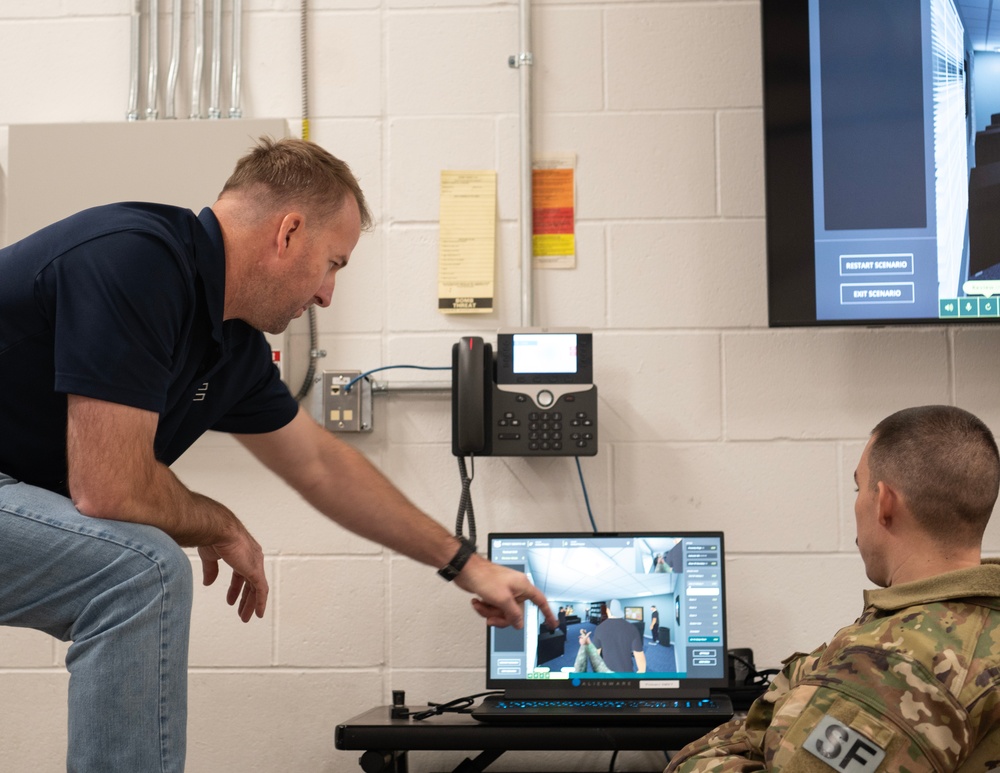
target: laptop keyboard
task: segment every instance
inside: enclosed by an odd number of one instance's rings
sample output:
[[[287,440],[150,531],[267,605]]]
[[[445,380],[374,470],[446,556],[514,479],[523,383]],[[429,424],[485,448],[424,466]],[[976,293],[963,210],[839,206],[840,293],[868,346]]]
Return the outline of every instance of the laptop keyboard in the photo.
[[[570,714],[589,711],[627,714],[631,712],[640,711],[644,713],[659,712],[667,714],[703,711],[707,713],[714,713],[723,709],[717,701],[710,699],[663,700],[659,699],[568,699],[564,700],[542,699],[499,699],[493,704],[496,709],[508,711],[512,713],[525,712],[566,713]]]
[[[487,722],[577,724],[655,724],[715,726],[728,720],[733,714],[733,707],[729,696],[721,694],[706,698],[577,698],[566,699],[544,698],[515,698],[497,695],[488,696],[470,712],[476,720]]]

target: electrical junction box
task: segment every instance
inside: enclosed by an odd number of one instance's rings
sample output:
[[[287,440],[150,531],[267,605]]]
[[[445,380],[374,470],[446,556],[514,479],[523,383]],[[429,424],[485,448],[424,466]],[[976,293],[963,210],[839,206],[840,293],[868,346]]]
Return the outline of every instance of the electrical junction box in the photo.
[[[339,432],[368,432],[373,430],[372,413],[372,392],[371,383],[365,378],[359,378],[361,371],[322,371],[316,385],[314,401],[314,415],[328,431]]]

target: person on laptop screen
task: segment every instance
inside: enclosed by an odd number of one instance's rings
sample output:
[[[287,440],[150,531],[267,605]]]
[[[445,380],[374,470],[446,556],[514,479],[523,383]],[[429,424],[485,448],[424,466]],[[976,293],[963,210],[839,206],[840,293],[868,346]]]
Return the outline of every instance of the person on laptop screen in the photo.
[[[589,631],[581,628],[579,634],[579,648],[573,671],[583,672],[589,669],[596,673],[629,672],[646,673],[646,662],[641,635],[637,628],[622,618],[623,606],[619,600],[612,600],[607,607],[602,605],[608,616],[597,626],[592,639]]]
[[[1000,561],[981,559],[982,539],[1000,487],[1000,460],[995,439],[984,423],[968,412],[950,406],[926,406],[899,411],[877,424],[855,470],[857,543],[869,579],[882,588],[865,592],[865,610],[857,622],[838,631],[829,645],[791,657],[768,691],[755,702],[744,719],[736,718],[676,753],[666,773],[771,771],[826,772],[830,770],[970,773],[997,769],[1000,750]]]
[[[634,625],[623,619],[624,612],[621,600],[613,599],[608,606],[608,618],[598,625],[592,637],[593,644],[607,666],[611,671],[644,673],[646,669],[646,661],[643,649],[642,636]],[[635,662],[633,667],[633,657]]]

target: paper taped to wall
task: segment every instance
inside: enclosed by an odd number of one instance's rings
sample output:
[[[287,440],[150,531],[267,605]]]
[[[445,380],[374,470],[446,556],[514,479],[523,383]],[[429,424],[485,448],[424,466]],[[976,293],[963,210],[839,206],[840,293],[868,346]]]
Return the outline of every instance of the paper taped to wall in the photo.
[[[438,293],[438,310],[443,313],[484,313],[493,311],[497,208],[495,171],[464,171],[446,170],[441,172],[440,201]]]

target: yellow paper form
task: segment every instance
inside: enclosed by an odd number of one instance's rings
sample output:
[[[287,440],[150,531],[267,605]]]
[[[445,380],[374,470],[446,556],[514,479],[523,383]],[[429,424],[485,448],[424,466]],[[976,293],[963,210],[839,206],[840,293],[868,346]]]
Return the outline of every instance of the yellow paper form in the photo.
[[[459,171],[447,170],[441,172],[440,197],[438,308],[441,313],[484,313],[493,311],[495,264],[496,220],[496,171]]]

